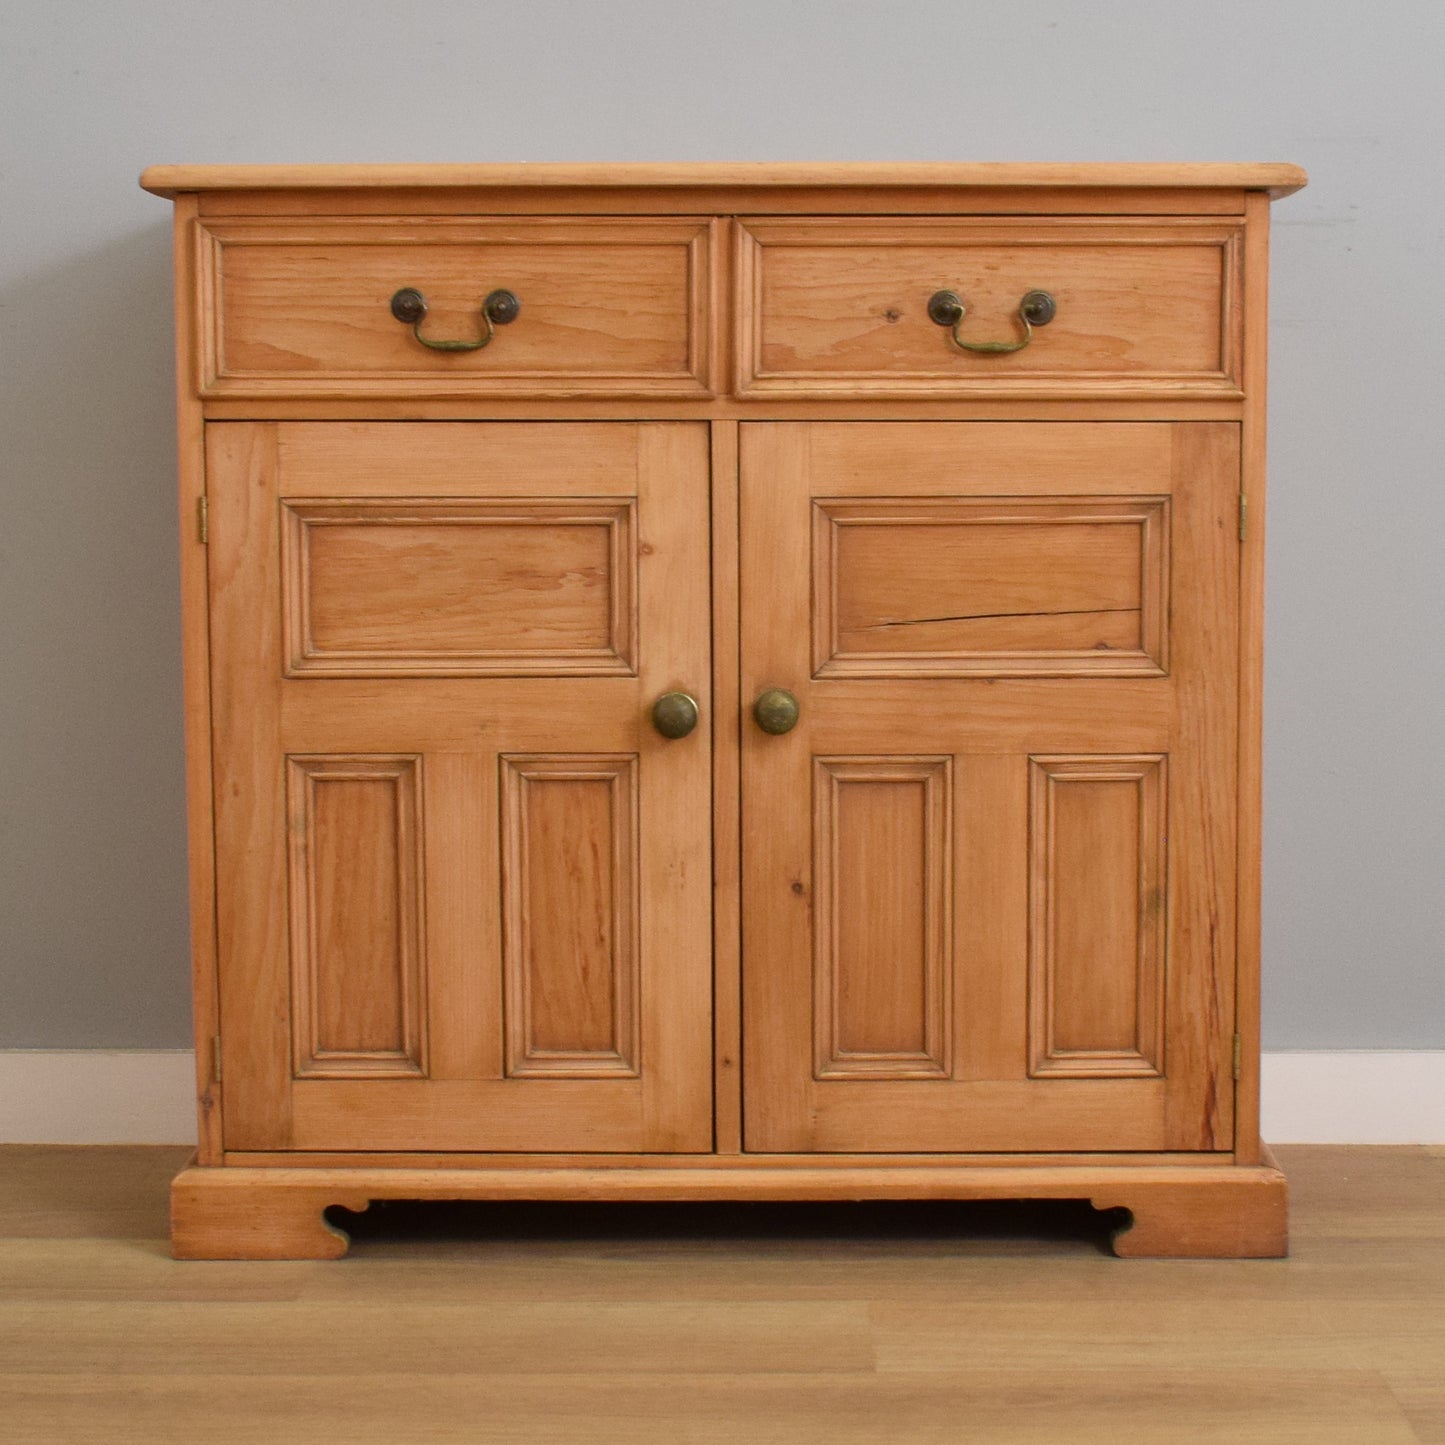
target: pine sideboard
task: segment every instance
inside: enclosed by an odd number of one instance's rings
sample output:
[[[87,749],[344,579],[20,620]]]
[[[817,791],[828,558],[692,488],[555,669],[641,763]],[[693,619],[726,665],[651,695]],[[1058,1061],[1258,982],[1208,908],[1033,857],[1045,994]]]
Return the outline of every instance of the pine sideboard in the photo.
[[[743,165],[155,166],[141,184],[174,201],[185,673],[199,1151],[172,1186],[173,1247],[178,1257],[326,1258],[348,1244],[322,1211],[382,1199],[1083,1199],[1120,1213],[1119,1254],[1269,1257],[1286,1249],[1286,1184],[1259,1136],[1259,804],[1267,257],[1270,202],[1305,184],[1292,165]]]

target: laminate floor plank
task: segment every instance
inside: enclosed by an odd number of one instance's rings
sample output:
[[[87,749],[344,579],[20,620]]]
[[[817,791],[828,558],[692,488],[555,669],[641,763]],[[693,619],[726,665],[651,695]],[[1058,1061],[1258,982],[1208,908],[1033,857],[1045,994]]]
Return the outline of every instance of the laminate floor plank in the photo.
[[[279,1445],[345,1440],[352,1445],[537,1445],[799,1445],[953,1445],[976,1441],[992,1445],[1118,1445],[1124,1442],[1186,1442],[1190,1445],[1413,1445],[1417,1437],[1384,1382],[1367,1373],[1263,1370],[1237,1381],[1214,1371],[1075,1372],[1063,1366],[1042,1377],[1034,1371],[922,1373],[879,1378],[870,1374],[648,1375],[571,1374],[468,1376],[270,1376],[261,1384],[230,1375],[139,1375],[77,1380],[67,1376],[0,1377],[0,1405],[14,1445],[49,1445],[55,1441],[105,1440],[110,1445],[205,1439],[208,1445]]]
[[[217,1356],[236,1361],[238,1372],[254,1376],[291,1374],[303,1360],[337,1376],[611,1372],[755,1374],[804,1370],[871,1371],[875,1366],[865,1307],[851,1302],[726,1302],[707,1309],[671,1300],[542,1304],[515,1298],[449,1305],[219,1302],[188,1309],[169,1302],[13,1305],[0,1329],[0,1373],[150,1374],[211,1373]],[[196,1349],[196,1325],[203,1319],[208,1350]]]
[[[351,1255],[334,1263],[173,1262],[166,1247],[166,1187],[185,1150],[0,1147],[0,1440],[6,1445],[316,1444],[619,1445],[1189,1445],[1200,1442],[1366,1445],[1445,1441],[1445,1149],[1279,1149],[1292,1189],[1292,1257],[1284,1261],[1117,1261],[1104,1254],[1102,1228],[1088,1211],[1073,1205],[380,1205],[357,1221]]]

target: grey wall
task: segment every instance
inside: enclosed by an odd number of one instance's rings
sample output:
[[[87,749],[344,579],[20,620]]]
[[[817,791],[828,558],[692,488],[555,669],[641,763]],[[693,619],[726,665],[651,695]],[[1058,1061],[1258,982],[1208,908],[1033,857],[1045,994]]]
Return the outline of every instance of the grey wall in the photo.
[[[1305,164],[1314,184],[1275,211],[1266,821],[1266,1044],[1276,1047],[1445,1046],[1445,645],[1445,474],[1439,446],[1445,402],[1445,7],[1432,0],[1215,0],[1199,5],[1101,0],[897,0],[869,4],[766,0],[437,0],[233,0],[221,7],[180,0],[0,0],[0,495],[0,1046],[183,1046],[188,1017],[170,354],[168,207],[134,186],[147,162],[680,159],[1264,159]]]

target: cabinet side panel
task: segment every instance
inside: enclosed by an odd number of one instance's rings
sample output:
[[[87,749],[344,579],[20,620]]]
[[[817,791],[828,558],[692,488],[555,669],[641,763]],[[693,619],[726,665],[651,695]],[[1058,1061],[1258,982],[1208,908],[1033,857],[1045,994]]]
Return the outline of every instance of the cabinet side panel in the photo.
[[[201,322],[194,251],[198,197],[184,193],[175,199],[174,226],[180,569],[193,1010],[198,1101],[198,1163],[206,1166],[222,1162],[220,1082],[215,1076],[215,1044],[219,1031],[214,869],[215,859],[212,777],[209,625],[207,569],[208,554],[200,524],[206,493],[205,437],[201,406],[195,391],[196,339]]]
[[[1240,1039],[1240,1067],[1235,1089],[1235,1150],[1240,1163],[1257,1164],[1263,1158],[1259,1133],[1261,914],[1262,699],[1264,610],[1263,599],[1266,481],[1265,421],[1266,417],[1269,197],[1261,192],[1247,196],[1244,254],[1244,333],[1243,378],[1245,397],[1241,429],[1241,493],[1246,519],[1240,552],[1237,892],[1237,968],[1236,1029]]]

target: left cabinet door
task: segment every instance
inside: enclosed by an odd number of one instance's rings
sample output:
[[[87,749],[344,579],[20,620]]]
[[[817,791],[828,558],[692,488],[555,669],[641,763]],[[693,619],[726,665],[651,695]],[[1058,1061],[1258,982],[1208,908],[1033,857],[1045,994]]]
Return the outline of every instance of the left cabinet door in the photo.
[[[227,1151],[697,1151],[711,1148],[708,436],[704,423],[216,423],[208,427],[209,566],[224,1144]],[[702,721],[687,737],[664,738],[650,722],[654,699],[673,690],[695,697]]]

